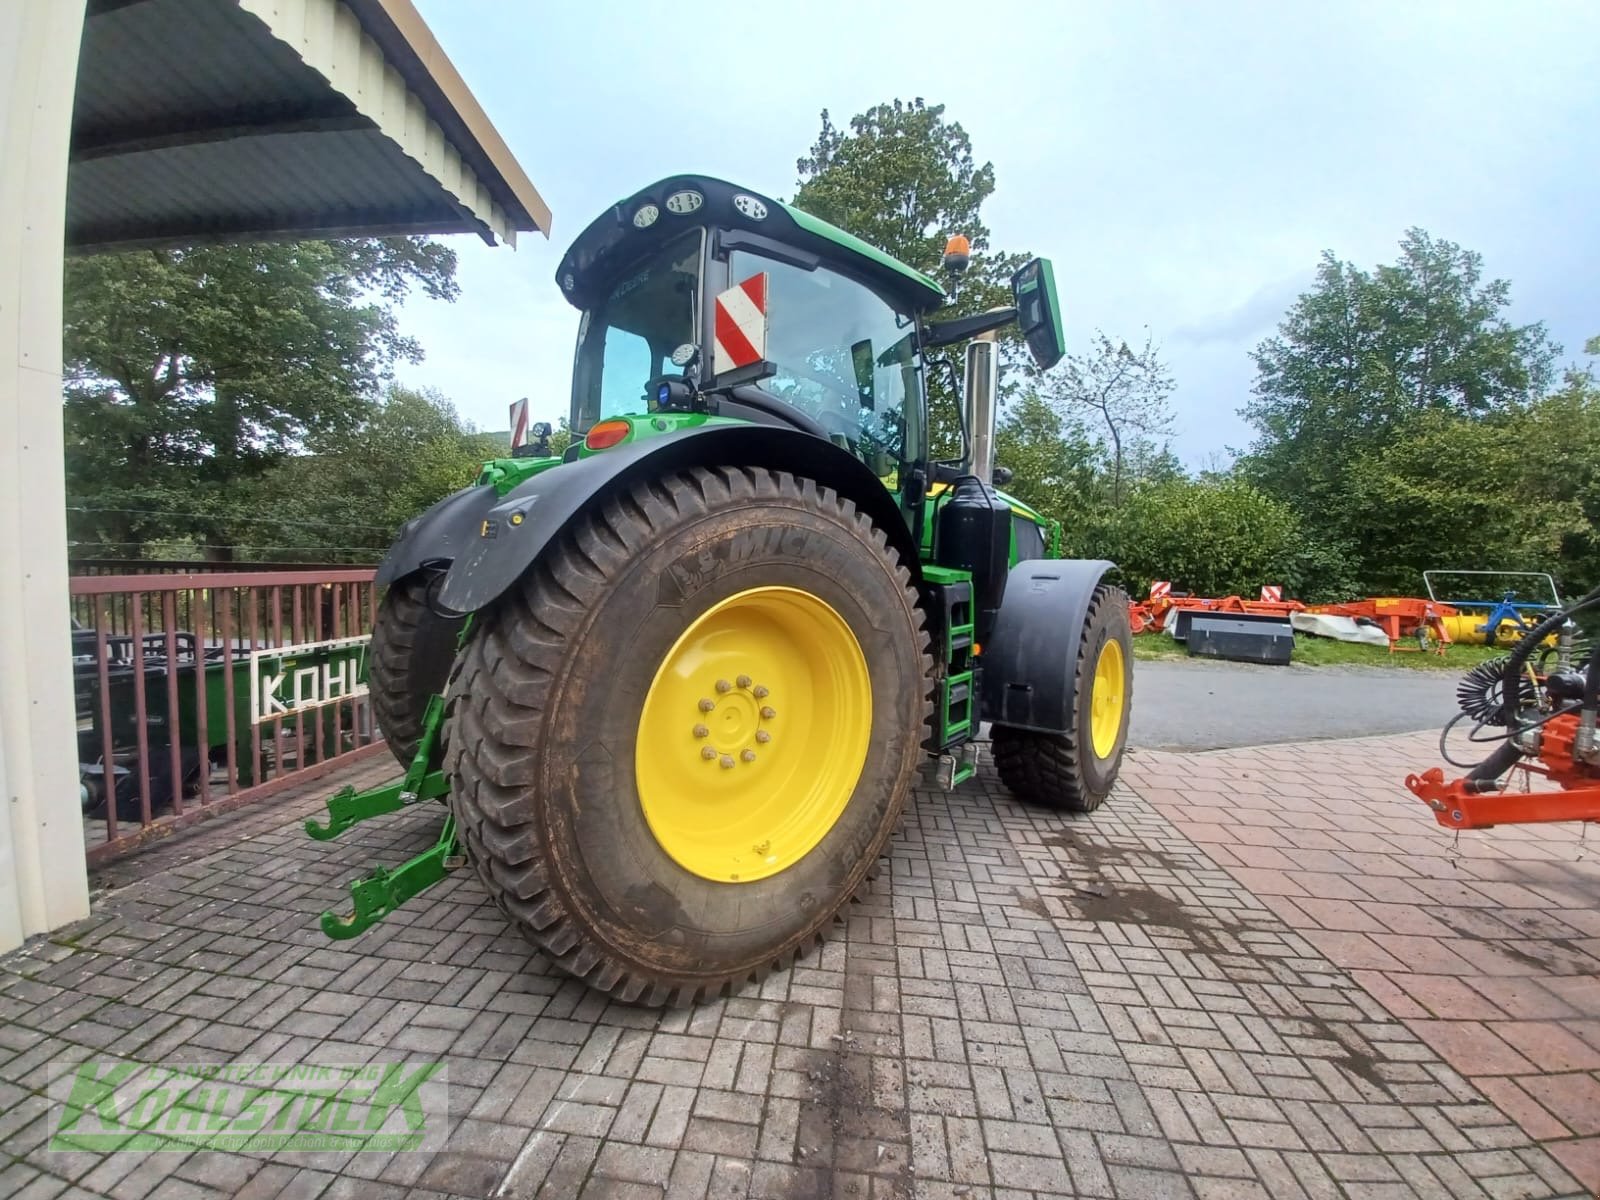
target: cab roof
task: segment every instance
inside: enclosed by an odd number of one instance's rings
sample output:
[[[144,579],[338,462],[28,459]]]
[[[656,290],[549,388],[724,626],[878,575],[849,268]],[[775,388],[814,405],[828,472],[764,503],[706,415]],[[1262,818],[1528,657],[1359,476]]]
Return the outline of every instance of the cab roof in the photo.
[[[944,304],[947,294],[935,280],[838,227],[770,197],[706,175],[676,175],[655,183],[612,206],[579,235],[559,264],[556,280],[564,295],[579,309],[588,307],[608,293],[616,275],[680,231],[701,225],[745,230],[816,255],[821,260],[856,273],[911,310],[925,312]],[[653,206],[655,218],[647,219]]]

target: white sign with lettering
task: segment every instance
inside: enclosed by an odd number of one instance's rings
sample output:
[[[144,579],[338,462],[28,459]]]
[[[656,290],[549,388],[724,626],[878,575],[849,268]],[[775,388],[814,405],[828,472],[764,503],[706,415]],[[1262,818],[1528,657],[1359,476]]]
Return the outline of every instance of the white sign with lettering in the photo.
[[[365,657],[371,635],[252,651],[250,658],[251,718],[254,725],[368,694]]]

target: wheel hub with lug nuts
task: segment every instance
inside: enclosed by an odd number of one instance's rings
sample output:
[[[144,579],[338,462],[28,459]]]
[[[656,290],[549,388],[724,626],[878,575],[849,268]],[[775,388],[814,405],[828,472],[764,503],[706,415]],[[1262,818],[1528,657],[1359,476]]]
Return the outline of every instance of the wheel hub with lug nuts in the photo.
[[[703,741],[709,739],[709,745],[701,751],[701,757],[707,761],[720,758],[723,768],[736,765],[732,755],[737,754],[739,763],[752,764],[758,761],[754,745],[767,745],[773,741],[772,725],[778,715],[771,705],[757,707],[754,702],[756,691],[765,696],[770,694],[767,688],[754,685],[749,675],[739,675],[735,684],[719,677],[713,686],[718,699],[701,698],[695,706],[695,716],[706,716],[708,721],[697,721],[692,728],[693,737]]]
[[[872,697],[865,656],[849,624],[819,596],[792,587],[761,587],[728,597],[693,621],[662,660],[642,705],[634,766],[641,808],[662,851],[691,873],[722,883],[749,883],[774,875],[801,860],[826,837],[848,805],[864,764],[871,735]]]

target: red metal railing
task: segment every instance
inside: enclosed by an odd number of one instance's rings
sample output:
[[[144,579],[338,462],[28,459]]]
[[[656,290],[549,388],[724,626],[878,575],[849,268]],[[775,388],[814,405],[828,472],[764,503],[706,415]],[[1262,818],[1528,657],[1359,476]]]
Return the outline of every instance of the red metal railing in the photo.
[[[191,574],[84,576],[70,580],[81,780],[87,792],[85,824],[88,860],[95,866],[160,836],[383,749],[367,697],[325,682],[325,700],[274,712],[261,695],[263,672],[268,686],[285,676],[270,674],[281,660],[270,651],[369,636],[377,607],[373,567]],[[360,642],[335,653],[359,654]]]
[[[124,560],[118,570],[116,560],[96,560],[92,562],[75,562],[68,566],[75,582],[80,577],[140,578],[152,575],[171,577],[202,575],[208,578],[221,574],[258,576],[292,574],[301,580],[322,579],[352,571],[364,571],[369,579],[372,569],[345,565],[255,564],[209,564],[192,562]],[[106,593],[104,620],[97,624],[100,613],[95,595],[73,587],[72,592],[72,616],[75,629],[104,627],[111,637],[128,637],[132,630],[132,616],[128,610],[129,592]],[[222,618],[215,589],[201,589],[179,591],[175,596],[179,627],[187,629],[202,619],[212,628],[217,628]],[[195,611],[196,604],[208,609],[203,615]],[[148,619],[143,622],[146,629],[153,627]]]
[[[188,574],[328,571],[345,570],[362,564],[356,563],[331,563],[228,561],[196,559],[157,559],[85,557],[69,559],[69,574],[73,576],[90,575],[109,575]]]

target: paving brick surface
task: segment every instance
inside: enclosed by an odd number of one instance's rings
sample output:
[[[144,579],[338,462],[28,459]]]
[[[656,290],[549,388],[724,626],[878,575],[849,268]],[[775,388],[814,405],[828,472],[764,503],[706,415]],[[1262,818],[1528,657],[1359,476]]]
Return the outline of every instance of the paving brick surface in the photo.
[[[1586,845],[1582,826],[1512,826],[1453,835],[1395,782],[1438,761],[1432,734],[1284,747],[1263,747],[1204,756],[1143,755],[1139,760],[1140,793],[1236,880],[1254,889],[1273,912],[1357,982],[1591,1189],[1600,1193],[1600,837]],[[1273,855],[1269,879],[1262,879],[1263,853]]]
[[[558,975],[506,928],[469,873],[454,877],[355,942],[325,942],[313,917],[372,862],[398,862],[436,837],[435,807],[361,825],[331,844],[307,841],[297,825],[317,796],[290,796],[153,850],[108,874],[91,919],[0,961],[0,1196],[859,1197],[1532,1197],[1586,1195],[1600,1180],[1596,1121],[1596,874],[1559,835],[1513,836],[1513,851],[1463,849],[1452,864],[1420,804],[1411,812],[1391,770],[1419,741],[1131,757],[1122,787],[1098,814],[1075,818],[1017,806],[987,770],[953,796],[920,788],[884,874],[825,948],[759,988],[698,1009],[660,1013],[611,1004]],[[46,1150],[48,1064],[89,1058],[350,1062],[442,1056],[449,1064],[450,1135],[439,1154],[97,1155]]]

